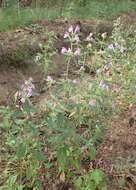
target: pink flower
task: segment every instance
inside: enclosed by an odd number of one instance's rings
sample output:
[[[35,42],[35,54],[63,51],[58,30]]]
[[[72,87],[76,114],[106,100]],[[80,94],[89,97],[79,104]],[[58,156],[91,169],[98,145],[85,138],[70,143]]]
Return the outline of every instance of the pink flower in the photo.
[[[69,34],[70,33],[66,32],[64,34],[64,38],[68,38]]]
[[[50,76],[47,76],[46,82],[47,81],[48,82],[52,82],[53,80],[54,79]]]
[[[74,53],[75,56],[80,56],[81,52],[81,49],[79,48],[78,47]]]
[[[26,99],[23,97],[21,97],[20,101],[23,105],[25,103]]]
[[[69,34],[70,33],[73,32],[73,26],[71,25],[68,29]]]
[[[63,47],[62,46],[61,53],[61,54],[65,54],[69,52],[68,51],[67,48]]]
[[[80,32],[80,26],[78,25],[76,25],[74,32],[76,33]]]

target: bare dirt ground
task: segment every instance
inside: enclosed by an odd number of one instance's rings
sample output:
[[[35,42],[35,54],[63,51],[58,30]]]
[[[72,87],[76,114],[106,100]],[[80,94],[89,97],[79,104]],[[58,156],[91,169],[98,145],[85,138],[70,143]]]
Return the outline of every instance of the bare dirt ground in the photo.
[[[110,184],[109,190],[118,190],[122,189],[127,190],[135,190],[136,188],[136,105],[132,105],[112,123],[112,127],[109,128],[106,132],[104,139],[104,141],[98,151],[98,153],[97,157],[103,161],[110,160],[111,165],[110,166],[110,171],[108,174],[110,179],[109,186]],[[125,179],[124,186],[125,187],[119,188],[119,181],[121,181],[121,179]]]

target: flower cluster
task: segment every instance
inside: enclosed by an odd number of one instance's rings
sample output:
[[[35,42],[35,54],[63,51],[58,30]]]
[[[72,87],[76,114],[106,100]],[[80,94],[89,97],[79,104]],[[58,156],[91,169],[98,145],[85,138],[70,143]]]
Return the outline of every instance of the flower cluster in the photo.
[[[75,28],[71,25],[68,29],[69,30],[64,33],[64,38],[67,38],[71,36],[71,34],[75,34],[76,37],[79,37],[78,34],[80,32],[80,28],[78,24]]]
[[[116,43],[108,45],[108,49],[113,51],[118,50],[119,50],[120,53],[124,53],[126,50],[126,48],[118,43],[116,41]]]
[[[35,87],[33,83],[33,79],[30,77],[29,79],[24,81],[24,83],[20,86],[20,90],[18,92],[18,99],[20,104],[24,104],[26,101],[27,100],[31,97],[33,96]]]
[[[107,63],[102,67],[96,70],[97,75],[98,74],[103,72],[103,74],[104,72],[106,76],[110,76],[110,69],[112,66],[112,57],[110,57]]]
[[[79,46],[77,45],[80,41],[79,35],[80,29],[79,25],[78,24],[75,28],[71,25],[68,29],[69,30],[65,32],[63,37],[65,38],[63,39],[68,39],[71,45],[71,47],[67,48],[66,47],[62,47],[61,52],[61,54],[65,55],[74,56],[80,56],[81,54],[81,50]],[[76,44],[76,49],[75,47]]]

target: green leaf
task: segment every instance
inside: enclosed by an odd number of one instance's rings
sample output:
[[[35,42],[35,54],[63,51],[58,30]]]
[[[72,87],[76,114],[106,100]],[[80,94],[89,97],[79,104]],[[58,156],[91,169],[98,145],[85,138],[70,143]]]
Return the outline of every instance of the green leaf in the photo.
[[[98,169],[95,169],[91,174],[91,180],[95,181],[96,185],[99,185],[103,180],[104,175],[102,171]]]
[[[20,159],[21,159],[26,155],[27,147],[24,143],[23,143],[19,144],[19,146],[17,148],[16,154],[19,160]]]

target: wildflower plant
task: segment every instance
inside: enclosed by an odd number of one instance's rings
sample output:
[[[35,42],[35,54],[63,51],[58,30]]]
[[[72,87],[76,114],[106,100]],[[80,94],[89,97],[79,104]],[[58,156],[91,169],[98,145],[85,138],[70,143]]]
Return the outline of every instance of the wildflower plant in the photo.
[[[78,60],[81,55],[80,39],[79,36],[80,30],[80,26],[78,25],[77,24],[74,28],[72,25],[67,29],[69,30],[65,32],[63,37],[68,43],[69,41],[70,46],[68,48],[66,47],[62,47],[61,51],[61,55],[62,54],[66,57],[67,69],[66,74],[66,78],[68,78],[69,68],[71,61],[75,59],[75,60],[79,61]]]
[[[76,66],[81,68],[80,71],[86,70],[85,69],[85,67],[89,67],[88,66],[87,62],[90,57],[90,56],[94,54],[94,49],[92,44],[95,43],[94,36],[94,34],[93,33],[89,33],[85,38],[85,39],[82,38],[80,34],[80,30],[81,30],[79,25],[76,25],[75,28],[72,24],[68,29],[69,30],[65,32],[63,37],[66,42],[68,43],[68,47],[62,47],[61,52],[65,57],[66,59],[67,69],[66,76],[68,76],[69,69],[70,63],[75,63]]]
[[[75,187],[81,190],[94,190],[102,188],[106,190],[106,181],[104,173],[99,169],[90,168],[91,171],[83,170],[83,161],[88,160],[90,164],[95,158],[99,146],[102,140],[104,128],[107,127],[113,118],[114,114],[119,113],[118,111],[126,105],[134,102],[136,89],[135,82],[136,84],[135,74],[136,70],[135,63],[136,58],[135,53],[135,48],[136,36],[130,37],[122,31],[121,27],[117,19],[112,36],[106,42],[104,33],[99,41],[91,32],[87,37],[81,41],[80,34],[80,26],[70,26],[64,35],[64,40],[68,41],[68,47],[62,47],[61,54],[65,56],[67,65],[66,78],[55,80],[49,75],[46,76],[46,82],[48,97],[44,103],[45,110],[40,110],[30,117],[24,113],[23,109],[11,110],[10,108],[0,109],[0,113],[2,114],[3,122],[2,128],[4,128],[4,141],[7,148],[10,152],[8,165],[4,173],[4,179],[7,179],[3,187],[4,190],[8,189],[17,190],[22,188],[39,190],[47,179],[52,182],[55,173],[57,180],[64,183],[71,180]],[[90,76],[90,74],[76,75],[70,79],[69,74],[69,68],[72,61],[77,65],[80,65],[80,70],[83,71],[90,55],[95,55],[95,76]],[[34,94],[35,89],[32,78],[22,84],[17,95],[19,101],[21,105],[27,103]],[[45,47],[47,55],[43,50],[42,60],[47,59],[48,52]]]
[[[35,91],[35,87],[33,83],[33,79],[30,77],[29,79],[24,81],[20,86],[19,90],[15,95],[15,99],[17,103],[18,100],[18,105],[21,107],[26,104],[26,103],[31,104],[30,99],[33,95],[34,97],[35,92],[33,91]]]
[[[57,38],[56,37],[53,31],[49,32],[50,31],[46,31],[45,34],[45,35],[47,39],[46,38],[46,43],[44,43],[44,45],[40,43],[39,45],[41,49],[41,52],[37,54],[35,59],[36,63],[37,63],[43,67],[45,76],[45,78],[48,73],[49,66],[53,63],[53,59],[57,52],[56,47],[55,49],[54,44]]]

